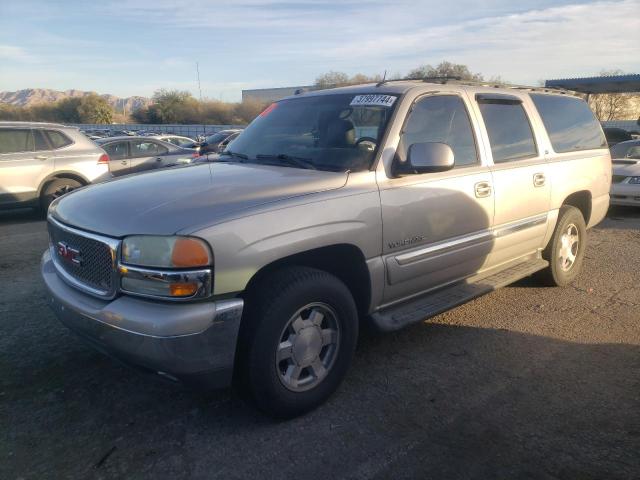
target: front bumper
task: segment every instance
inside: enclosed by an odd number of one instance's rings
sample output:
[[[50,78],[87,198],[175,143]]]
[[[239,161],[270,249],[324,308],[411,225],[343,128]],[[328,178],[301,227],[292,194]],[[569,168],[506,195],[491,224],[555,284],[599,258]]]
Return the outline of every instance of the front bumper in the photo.
[[[611,205],[640,206],[640,185],[633,185],[622,183],[618,184],[613,184],[611,190]]]
[[[232,379],[237,337],[244,303],[240,298],[213,302],[183,303],[178,304],[135,298],[124,295],[108,301],[89,296],[66,284],[58,275],[47,250],[43,255],[41,265],[42,276],[48,291],[49,303],[61,322],[99,350],[129,364],[197,388],[206,389],[227,387]]]

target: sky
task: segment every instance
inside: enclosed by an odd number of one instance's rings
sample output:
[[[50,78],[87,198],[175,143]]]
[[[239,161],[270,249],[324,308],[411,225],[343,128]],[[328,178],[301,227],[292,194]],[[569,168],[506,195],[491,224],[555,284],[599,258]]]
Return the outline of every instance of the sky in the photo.
[[[621,0],[580,2],[560,0],[493,1],[323,0],[240,0],[236,1],[196,0],[66,0],[0,0],[0,91],[37,88],[89,90],[121,96],[150,96],[159,88],[187,90],[199,96],[195,63],[199,63],[202,97],[227,101],[239,101],[242,89],[305,85],[312,84],[317,76],[332,70],[355,74],[403,74],[422,64],[436,64],[443,60],[464,64],[488,77],[497,76],[517,84],[535,84],[544,79],[594,75],[604,70],[620,69],[628,73],[640,73],[640,0]]]

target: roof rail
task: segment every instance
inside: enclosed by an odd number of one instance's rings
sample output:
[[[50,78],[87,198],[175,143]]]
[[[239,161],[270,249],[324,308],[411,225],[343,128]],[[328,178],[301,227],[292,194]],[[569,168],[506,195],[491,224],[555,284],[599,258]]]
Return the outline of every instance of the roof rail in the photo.
[[[390,82],[411,81],[419,82],[444,84],[451,83],[460,85],[475,86],[482,86],[492,88],[503,88],[541,92],[577,95],[577,92],[558,87],[533,86],[512,84],[504,82],[496,82],[481,80],[464,80],[459,76],[432,76],[434,77],[411,78],[407,78],[387,80],[376,83],[376,88]]]

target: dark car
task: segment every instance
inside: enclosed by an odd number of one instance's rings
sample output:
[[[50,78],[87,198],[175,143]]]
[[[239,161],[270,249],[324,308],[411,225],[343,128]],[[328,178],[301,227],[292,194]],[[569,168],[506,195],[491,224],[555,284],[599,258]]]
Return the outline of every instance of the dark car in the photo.
[[[218,153],[223,150],[226,146],[242,132],[242,130],[236,129],[230,129],[228,130],[223,130],[207,137],[204,142],[201,143],[200,148],[200,153],[204,155],[210,153]]]
[[[629,132],[623,129],[614,127],[604,127],[603,130],[609,147],[621,142],[622,142],[634,139]]]
[[[102,139],[96,141],[108,154],[110,158],[109,168],[111,173],[115,176],[172,166],[183,163],[190,163],[197,154],[194,150],[180,147],[154,138],[122,136]]]

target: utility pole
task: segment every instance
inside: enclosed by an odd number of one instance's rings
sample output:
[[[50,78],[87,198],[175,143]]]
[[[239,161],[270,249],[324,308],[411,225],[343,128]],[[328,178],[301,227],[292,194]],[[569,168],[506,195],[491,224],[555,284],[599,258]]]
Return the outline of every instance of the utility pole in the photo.
[[[199,63],[197,62],[196,61],[197,79],[199,92],[199,96],[201,103],[202,101],[202,96],[200,79],[199,70]]]

